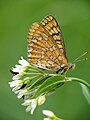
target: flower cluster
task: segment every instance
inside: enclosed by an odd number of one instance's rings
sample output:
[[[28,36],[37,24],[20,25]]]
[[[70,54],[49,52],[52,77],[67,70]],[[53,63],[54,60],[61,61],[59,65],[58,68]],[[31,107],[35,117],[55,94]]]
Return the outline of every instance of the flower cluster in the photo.
[[[24,59],[23,58],[22,56],[21,59],[19,61],[19,65],[14,65],[16,66],[12,68],[11,71],[14,75],[11,82],[9,82],[10,87],[11,87],[13,92],[16,94],[18,99],[22,98],[24,102],[23,101],[22,105],[27,107],[26,110],[27,112],[31,111],[30,112],[32,115],[33,113],[36,108],[36,107],[41,105],[45,102],[46,98],[46,96],[51,94],[54,93],[54,92],[58,87],[62,86],[65,78],[65,76],[59,74],[55,74],[57,73],[51,70],[45,69],[44,70],[30,64]],[[52,120],[51,117],[50,120]]]
[[[46,96],[51,94],[54,93],[57,88],[61,87],[64,83],[74,81],[81,83],[82,89],[85,96],[89,104],[90,104],[90,96],[88,91],[86,87],[90,88],[90,84],[89,84],[83,80],[78,78],[68,77],[65,76],[65,73],[64,75],[58,74],[54,71],[49,69],[41,69],[28,63],[28,62],[21,57],[21,59],[19,61],[19,65],[14,65],[16,66],[12,68],[11,71],[14,75],[11,82],[9,82],[10,87],[11,87],[13,92],[16,94],[18,99],[23,98],[24,103],[23,101],[22,105],[25,106],[26,106],[26,112],[30,112],[32,115],[36,107],[41,105],[45,102],[46,98]],[[43,110],[43,114],[48,117],[44,118],[44,120],[63,120],[55,116],[53,112],[47,110]]]
[[[12,79],[14,81],[9,82],[10,87],[11,87],[13,92],[16,94],[19,94],[16,96],[20,99],[21,98],[23,98],[24,102],[22,104],[23,106],[27,106],[26,111],[28,112],[30,111],[32,115],[36,107],[42,105],[45,101],[45,97],[44,93],[43,95],[40,94],[36,96],[35,95],[38,89],[38,86],[35,85],[36,81],[33,80],[36,78],[38,79],[36,79],[37,81],[40,76],[40,70],[38,73],[38,69],[30,65],[27,61],[23,59],[23,57],[21,57],[21,59],[19,61],[19,65],[14,65],[16,66],[11,69],[12,73],[14,73],[15,74]]]

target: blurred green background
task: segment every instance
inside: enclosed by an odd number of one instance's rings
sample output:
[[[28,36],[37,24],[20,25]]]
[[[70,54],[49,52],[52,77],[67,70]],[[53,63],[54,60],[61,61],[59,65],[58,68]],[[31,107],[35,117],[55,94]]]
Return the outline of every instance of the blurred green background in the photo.
[[[40,107],[37,108],[34,114],[35,115],[29,115],[31,114],[25,112],[25,107],[21,106],[22,100],[18,100],[15,94],[11,92],[11,90],[8,84],[9,81],[11,81],[12,76],[9,70],[9,69],[17,63],[21,56],[23,56],[26,60],[27,58],[27,36],[28,30],[32,23],[37,21],[39,22],[47,15],[53,15],[57,20],[62,30],[63,35],[65,42],[68,57],[71,62],[77,57],[86,51],[88,52],[87,58],[88,57],[88,61],[84,61],[76,64],[76,69],[68,72],[68,76],[72,76],[81,78],[85,80],[90,83],[90,61],[90,8],[90,0],[12,0],[0,0],[0,120],[42,120],[43,116],[42,117],[41,110],[44,109],[48,109],[53,111],[57,116],[65,119],[66,120],[90,120],[90,108],[88,104],[81,91],[81,87],[76,83],[75,82],[66,84],[60,88],[52,95],[48,97],[46,103]]]

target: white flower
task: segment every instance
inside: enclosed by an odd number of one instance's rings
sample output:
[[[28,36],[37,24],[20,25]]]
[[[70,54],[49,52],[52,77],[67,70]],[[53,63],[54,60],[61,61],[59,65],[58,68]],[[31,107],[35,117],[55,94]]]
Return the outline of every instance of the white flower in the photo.
[[[11,79],[15,80],[18,80],[21,76],[21,74],[18,74],[12,77],[14,78]]]
[[[19,89],[19,87],[20,89],[23,84],[22,80],[17,80],[15,81],[9,82],[10,86],[11,87],[15,87],[11,90],[14,91],[15,91]]]
[[[20,61],[19,59],[19,63],[24,66],[29,66],[29,64],[25,59],[24,60],[22,56]]]
[[[30,111],[32,115],[37,105],[37,100],[35,99],[28,99],[26,100],[25,101],[22,105],[25,106],[29,106],[26,108],[26,112],[29,112]]]
[[[44,118],[44,120],[53,120],[50,118]]]
[[[46,99],[44,95],[42,97],[41,95],[38,99],[38,104],[39,106],[43,104],[44,103]]]
[[[13,66],[12,71],[15,73],[19,73],[13,77],[13,80],[18,80],[20,78],[27,67],[28,65],[29,67],[29,63],[24,59],[23,58],[22,56],[20,61],[19,59],[19,64],[21,65],[15,65],[15,69]]]
[[[18,95],[17,98],[20,98],[18,99],[23,98],[21,97],[28,94],[28,90],[26,89],[21,89],[17,91],[14,92],[19,94]]]
[[[56,117],[53,112],[52,112],[48,110],[43,110],[42,113],[48,117],[43,119],[46,120],[63,120],[63,119]]]
[[[48,117],[50,118],[55,117],[54,113],[48,110],[43,110],[42,113]]]

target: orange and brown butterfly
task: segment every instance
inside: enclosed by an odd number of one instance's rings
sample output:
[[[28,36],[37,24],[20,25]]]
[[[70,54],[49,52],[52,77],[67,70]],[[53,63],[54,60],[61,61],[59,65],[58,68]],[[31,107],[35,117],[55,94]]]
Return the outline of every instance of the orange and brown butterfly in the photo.
[[[63,73],[65,72],[70,68],[74,66],[73,64],[69,64],[66,55],[65,47],[64,43],[64,39],[63,39],[61,30],[55,18],[54,17],[50,15],[50,16],[45,17],[40,23],[33,23],[30,29],[29,28],[28,37],[28,59],[29,63],[34,65],[40,68],[45,69],[51,69],[57,72],[58,73]]]

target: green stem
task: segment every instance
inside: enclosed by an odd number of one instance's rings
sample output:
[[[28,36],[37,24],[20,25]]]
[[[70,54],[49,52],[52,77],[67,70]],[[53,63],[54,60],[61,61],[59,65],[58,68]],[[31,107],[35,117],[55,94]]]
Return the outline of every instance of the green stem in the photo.
[[[55,116],[55,120],[64,120],[60,118],[59,118]]]
[[[42,69],[39,69],[38,67],[31,65],[28,67],[29,72],[31,69],[41,72],[42,73],[43,73]]]
[[[90,84],[83,80],[78,78],[70,77],[66,77],[67,81],[66,79],[66,82],[70,81],[74,81],[79,82],[83,84],[89,88],[90,90]]]

